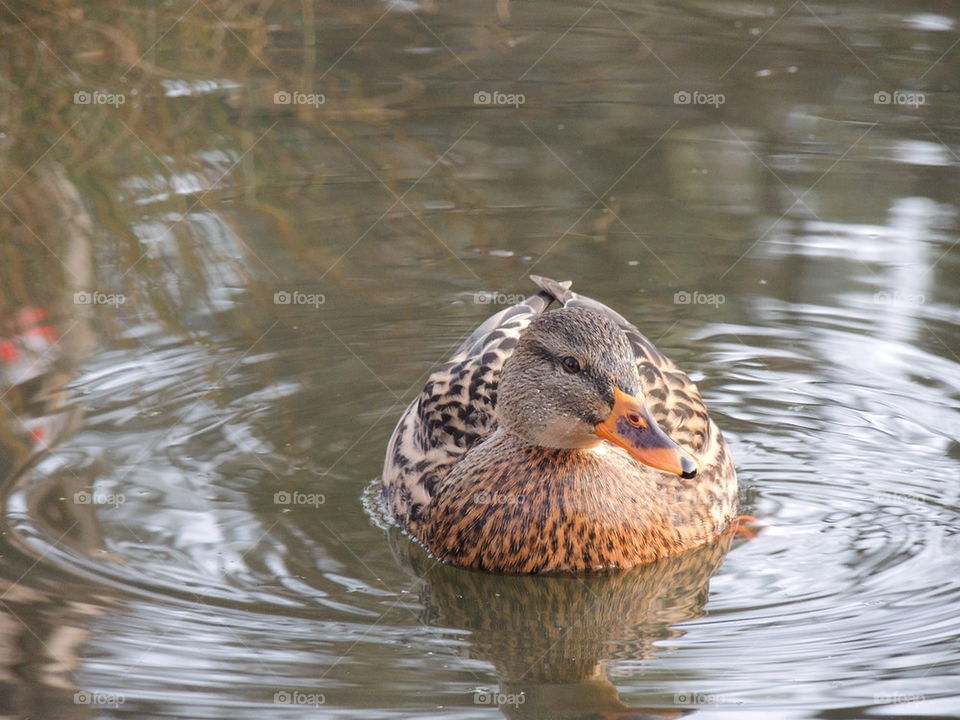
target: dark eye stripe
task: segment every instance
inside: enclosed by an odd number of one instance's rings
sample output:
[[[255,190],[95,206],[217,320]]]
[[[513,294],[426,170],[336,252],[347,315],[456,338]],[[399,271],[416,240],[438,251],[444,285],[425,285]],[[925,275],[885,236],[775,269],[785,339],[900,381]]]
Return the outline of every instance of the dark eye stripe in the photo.
[[[615,398],[612,385],[599,377],[593,378],[595,388],[600,397],[612,408],[615,403]]]

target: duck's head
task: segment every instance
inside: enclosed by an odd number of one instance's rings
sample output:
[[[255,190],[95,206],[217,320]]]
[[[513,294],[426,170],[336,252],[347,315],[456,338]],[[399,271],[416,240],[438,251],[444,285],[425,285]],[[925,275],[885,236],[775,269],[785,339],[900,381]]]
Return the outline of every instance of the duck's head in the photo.
[[[505,364],[498,388],[497,409],[501,427],[528,443],[551,448],[590,448],[605,440],[619,445],[644,464],[688,478],[695,476],[698,468],[695,460],[659,428],[647,408],[642,394],[635,356],[624,332],[611,320],[602,314],[588,309],[564,307],[538,315],[524,331],[513,353]]]

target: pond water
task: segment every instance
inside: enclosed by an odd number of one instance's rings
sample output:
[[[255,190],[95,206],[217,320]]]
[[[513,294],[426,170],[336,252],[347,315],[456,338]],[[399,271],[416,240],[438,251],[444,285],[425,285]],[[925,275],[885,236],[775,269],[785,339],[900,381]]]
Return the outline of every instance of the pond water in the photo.
[[[0,715],[21,718],[504,717],[960,718],[960,127],[960,11],[953,3],[658,2],[394,3],[60,2],[2,3],[0,70]],[[755,539],[714,546],[633,572],[590,580],[502,577],[438,566],[383,521],[375,496],[385,445],[399,414],[437,364],[486,316],[532,291],[530,272],[563,279],[623,313],[696,379],[736,458],[745,511],[769,525]]]

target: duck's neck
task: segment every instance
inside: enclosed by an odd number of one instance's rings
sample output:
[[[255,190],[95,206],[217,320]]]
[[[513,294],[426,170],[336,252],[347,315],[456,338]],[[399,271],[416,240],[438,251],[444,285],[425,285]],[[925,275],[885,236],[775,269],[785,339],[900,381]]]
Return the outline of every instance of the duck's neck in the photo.
[[[505,447],[511,447],[523,450],[527,452],[542,453],[551,456],[555,455],[561,460],[566,460],[578,453],[595,449],[603,442],[600,438],[595,436],[588,438],[566,439],[568,444],[562,447],[552,444],[553,440],[557,437],[557,433],[548,429],[544,431],[543,436],[531,437],[500,426],[491,437],[490,440]]]

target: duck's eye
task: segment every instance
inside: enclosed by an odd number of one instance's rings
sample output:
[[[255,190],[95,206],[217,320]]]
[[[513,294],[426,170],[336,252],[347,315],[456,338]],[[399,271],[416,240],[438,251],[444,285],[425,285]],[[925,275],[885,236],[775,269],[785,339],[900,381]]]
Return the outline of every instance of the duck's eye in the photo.
[[[580,372],[581,366],[578,360],[570,355],[560,360],[565,371],[572,374]]]

